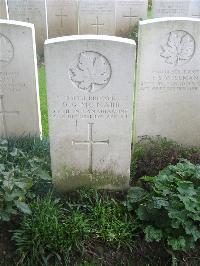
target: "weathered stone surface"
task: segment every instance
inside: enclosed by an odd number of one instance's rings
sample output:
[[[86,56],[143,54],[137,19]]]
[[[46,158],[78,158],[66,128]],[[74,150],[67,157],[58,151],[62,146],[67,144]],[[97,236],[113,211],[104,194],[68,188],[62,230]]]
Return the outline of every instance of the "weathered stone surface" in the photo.
[[[190,16],[196,18],[200,18],[200,1],[198,0],[191,0],[190,5]]]
[[[53,176],[56,184],[63,190],[70,189],[86,184],[94,185],[104,188],[119,189],[128,187],[130,171],[131,147],[132,117],[134,78],[133,74],[135,65],[135,41],[115,37],[87,35],[89,36],[77,36],[58,38],[46,41],[45,46],[45,57],[48,101],[49,115],[49,128]],[[80,170],[82,174],[75,174]],[[103,176],[98,174],[104,172]]]
[[[0,137],[19,136],[27,135],[36,136],[40,136],[41,130],[39,106],[38,85],[36,55],[34,37],[34,29],[32,25],[27,23],[4,20],[0,20]]]
[[[48,37],[50,38],[63,36],[68,35],[73,35],[78,34],[78,1],[76,0],[47,0],[47,7],[48,27]]]
[[[113,0],[79,0],[79,34],[87,34],[108,35],[115,35],[115,1]]]
[[[7,0],[0,0],[0,19],[8,19],[9,18],[8,13],[8,11]]]
[[[190,0],[152,0],[152,16],[153,18],[168,17],[188,17],[189,15],[190,4]]]
[[[136,130],[137,136],[149,135],[151,136],[160,135],[184,144],[195,145],[200,145],[200,75],[200,20],[196,19],[173,18],[169,19],[157,19],[145,21],[140,23],[139,41],[138,62],[139,73],[137,85],[136,124]]]
[[[47,37],[46,20],[46,16],[45,1],[43,0],[8,0],[9,16],[9,18],[13,20],[22,21],[26,22],[33,23],[35,27],[36,39],[37,54],[41,57],[43,57],[44,51],[44,42]]]
[[[129,37],[130,33],[134,30],[134,28],[138,23],[139,19],[145,19],[147,18],[148,4],[148,0],[116,0],[116,35],[118,36],[125,37]]]

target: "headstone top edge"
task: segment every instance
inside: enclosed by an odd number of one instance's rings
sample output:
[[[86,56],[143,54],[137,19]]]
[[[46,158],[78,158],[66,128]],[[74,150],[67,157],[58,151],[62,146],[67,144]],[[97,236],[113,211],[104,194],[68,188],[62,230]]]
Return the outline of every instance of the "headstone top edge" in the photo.
[[[14,20],[10,20],[0,19],[0,24],[6,24],[16,26],[20,26],[29,28],[34,29],[34,24],[25,22],[18,21]]]
[[[101,35],[71,35],[73,36],[68,36],[60,37],[56,38],[48,39],[45,41],[45,45],[47,45],[59,43],[71,41],[87,40],[106,41],[116,42],[121,43],[128,44],[136,46],[136,45],[135,41],[127,38],[117,37],[113,36]]]
[[[188,22],[186,21],[191,22],[200,22],[200,19],[196,18],[182,17],[165,17],[163,18],[159,18],[144,20],[139,22],[140,25],[144,25],[151,24],[159,22],[164,22],[173,21],[177,22],[176,21]]]

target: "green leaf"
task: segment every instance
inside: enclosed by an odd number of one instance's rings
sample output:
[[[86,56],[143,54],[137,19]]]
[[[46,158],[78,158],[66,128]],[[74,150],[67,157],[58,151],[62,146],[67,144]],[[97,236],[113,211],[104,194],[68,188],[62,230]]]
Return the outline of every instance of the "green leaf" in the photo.
[[[18,154],[18,149],[16,148],[15,147],[11,153],[10,151],[10,155],[14,157],[16,157]]]
[[[3,222],[8,222],[10,220],[10,216],[11,216],[9,213],[3,212],[1,213],[0,214],[0,220],[5,221]]]
[[[154,228],[154,227],[150,225],[146,227],[144,231],[145,235],[145,238],[147,242],[155,241],[158,242],[162,239],[163,235],[162,230]]]
[[[187,211],[188,210],[190,212],[196,213],[197,211],[198,205],[199,207],[199,202],[196,198],[190,197],[188,195],[188,197],[184,195],[185,196],[178,195],[178,197],[184,205]]]
[[[147,221],[150,220],[150,217],[146,207],[144,206],[140,206],[136,211],[138,218],[143,221]]]
[[[21,211],[26,214],[31,214],[31,210],[27,204],[23,202],[17,201],[15,201],[15,206]]]
[[[189,181],[180,181],[179,183],[178,181],[178,186],[177,190],[178,190],[180,194],[184,195],[188,196],[187,197],[196,195],[196,191],[195,191],[193,183]]]
[[[1,139],[0,142],[0,146],[7,146],[8,145],[8,141],[5,139]]]
[[[13,189],[14,185],[13,181],[8,179],[5,179],[3,182],[3,186],[7,189],[11,191]]]
[[[5,165],[4,164],[0,164],[0,172],[5,171]]]
[[[155,178],[155,176],[151,177],[153,176],[144,176],[139,179],[146,182],[154,182]]]
[[[152,203],[154,208],[161,209],[163,207],[168,207],[169,205],[168,201],[163,198],[159,197],[152,197]]]
[[[180,250],[184,250],[182,251],[186,250],[186,241],[184,237],[182,236],[178,237],[180,238],[173,238],[169,237],[167,243],[168,241],[168,245],[172,247],[172,249],[176,251]]]
[[[20,181],[15,182],[15,185],[20,188],[24,190],[26,189],[26,190],[31,188],[33,184],[32,180],[30,178],[29,180],[23,181],[20,182]]]
[[[139,187],[133,187],[129,189],[129,194],[128,192],[127,200],[131,202],[132,203],[136,203],[140,202],[148,196],[148,193],[143,189]]]
[[[41,169],[38,174],[41,179],[47,181],[52,181],[52,179],[48,172]]]
[[[8,201],[13,201],[14,199],[19,198],[25,195],[24,194],[22,191],[18,191],[14,190],[12,193],[5,193],[4,197],[5,201],[10,202]]]
[[[184,210],[180,210],[180,211],[176,209],[171,209],[173,208],[169,209],[168,210],[168,216],[172,219],[174,219],[180,221],[181,223],[185,221],[187,218],[187,212]]]
[[[186,234],[191,235],[192,235],[192,236],[195,242],[196,241],[199,239],[200,239],[200,232],[197,227],[197,226],[193,224],[190,222],[186,222],[185,224],[185,228]]]

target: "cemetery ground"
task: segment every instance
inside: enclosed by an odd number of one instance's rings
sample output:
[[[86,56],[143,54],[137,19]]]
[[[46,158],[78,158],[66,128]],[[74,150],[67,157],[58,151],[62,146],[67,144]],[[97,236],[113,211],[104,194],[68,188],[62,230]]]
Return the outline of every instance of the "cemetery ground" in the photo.
[[[48,138],[43,140],[30,138],[1,140],[0,145],[1,164],[0,169],[1,204],[0,215],[1,224],[0,229],[0,265],[200,265],[200,248],[198,240],[200,236],[199,227],[199,204],[200,150],[196,148],[186,148],[165,139],[144,137],[135,147],[131,168],[131,187],[128,192],[105,192],[87,188],[83,188],[65,195],[59,194],[52,186],[51,177],[49,147]],[[180,162],[180,158],[186,159]]]
[[[181,146],[175,143],[159,137],[152,138],[144,137],[135,147],[131,167],[131,188],[125,192],[98,191],[94,189],[84,188],[64,195],[57,192],[52,184],[48,135],[48,124],[44,66],[40,66],[39,71],[40,95],[43,131],[44,140],[29,138],[19,138],[4,140],[0,140],[0,156],[1,160],[0,169],[0,265],[123,265],[200,265],[199,226],[199,205],[200,149]]]

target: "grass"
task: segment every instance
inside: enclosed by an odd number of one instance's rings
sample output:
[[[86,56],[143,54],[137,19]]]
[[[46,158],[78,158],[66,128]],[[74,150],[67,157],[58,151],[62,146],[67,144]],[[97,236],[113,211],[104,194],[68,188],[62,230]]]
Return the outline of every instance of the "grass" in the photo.
[[[41,114],[42,122],[43,136],[47,137],[48,135],[48,118],[47,101],[46,85],[45,76],[45,68],[46,67],[42,66],[38,69],[39,80],[40,96],[40,104]]]
[[[15,216],[13,220],[9,223],[0,224],[0,254],[1,260],[0,265],[31,265],[134,265],[155,265],[170,265],[171,261],[170,256],[162,243],[149,243],[145,242],[143,235],[135,220],[135,214],[127,212],[124,202],[126,198],[126,193],[116,192],[96,191],[92,189],[83,189],[63,195],[58,194],[54,191],[49,196],[49,191],[52,191],[52,183],[48,184],[38,182],[33,192],[38,196],[31,201],[32,215],[28,216]],[[197,149],[184,148],[172,142],[162,139],[151,139],[147,138],[137,144],[133,164],[132,178],[139,177],[144,173],[151,174],[156,173],[166,165],[170,163],[175,164],[179,157],[186,157],[195,162],[200,164],[200,151]],[[24,152],[28,153],[28,161],[36,156],[44,160],[47,163],[42,164],[42,168],[50,172],[50,165],[49,144],[47,140],[28,138],[18,138],[8,139],[8,153],[14,148],[20,149]],[[200,262],[198,256],[200,251],[198,245],[196,250],[186,253],[176,253],[179,262],[183,265],[199,265]],[[15,156],[13,160],[16,165],[26,168],[26,164],[23,158]],[[15,254],[16,248],[11,241],[5,240],[11,238],[10,230],[15,231],[15,240],[19,251],[18,255]],[[5,157],[2,161],[6,164],[10,163]],[[6,152],[0,150],[0,157]],[[14,263],[10,262],[14,259]]]
[[[20,263],[24,264],[34,265],[34,263],[38,265],[44,265],[44,262],[55,263],[63,262],[63,265],[74,265],[73,260],[78,261],[80,256],[89,256],[92,252],[94,255],[94,243],[98,244],[99,248],[103,250],[105,246],[115,249],[125,248],[133,246],[134,230],[134,221],[129,213],[126,213],[126,209],[122,201],[103,196],[92,190],[88,191],[82,190],[78,190],[76,199],[66,201],[61,199],[59,202],[49,194],[42,199],[38,199],[31,204],[32,216],[24,216],[19,229],[15,230],[13,238],[16,242],[18,253],[22,259]],[[87,205],[79,200],[87,194]]]

